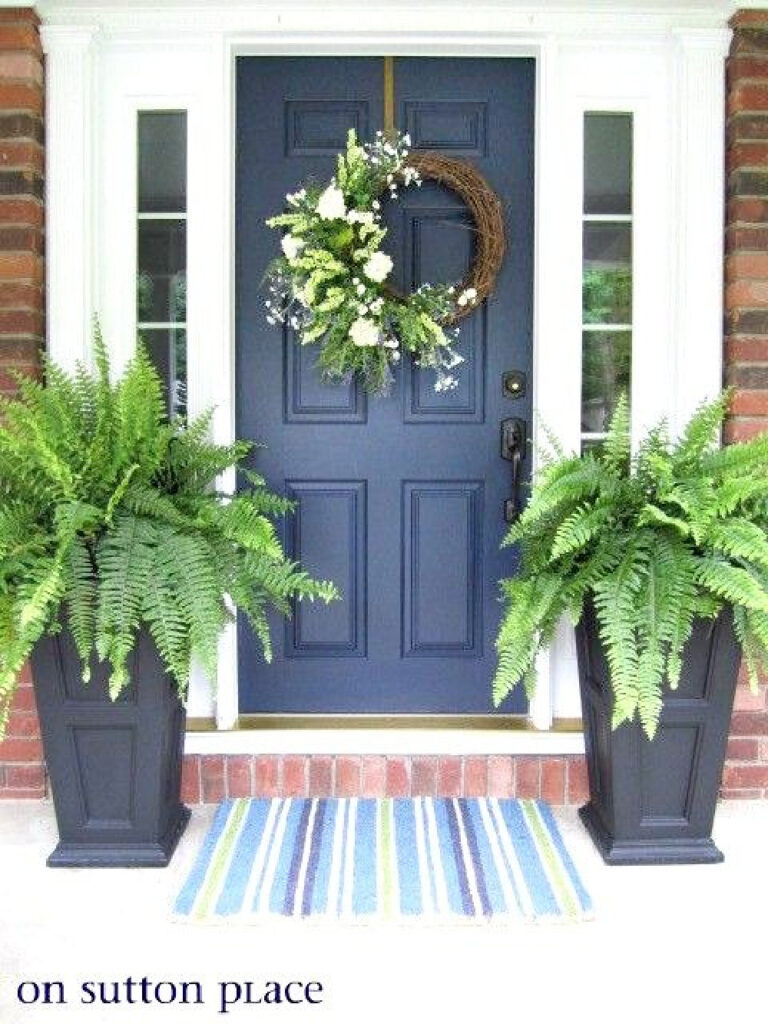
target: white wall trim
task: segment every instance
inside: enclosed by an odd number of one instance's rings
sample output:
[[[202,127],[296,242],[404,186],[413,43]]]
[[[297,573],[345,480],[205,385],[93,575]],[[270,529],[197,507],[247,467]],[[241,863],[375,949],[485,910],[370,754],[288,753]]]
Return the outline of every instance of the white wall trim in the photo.
[[[404,0],[380,0],[363,6],[354,0],[333,0],[320,8],[310,0],[166,0],[161,4],[148,0],[120,0],[108,4],[101,0],[38,0],[37,8],[44,19],[73,24],[96,20],[111,32],[125,36],[149,33],[176,37],[180,34],[223,32],[234,34],[266,32],[287,36],[304,32],[309,24],[318,35],[346,33],[364,40],[367,32],[395,27],[399,31],[432,39],[436,26],[453,23],[457,11],[467,14],[466,0],[423,0],[418,5]],[[645,39],[679,27],[706,28],[722,26],[737,8],[751,5],[733,0],[572,0],[523,2],[516,0],[486,0],[472,5],[471,16],[461,28],[461,38],[465,40],[475,33],[503,34],[522,33],[577,35],[600,39],[617,35]]]
[[[88,361],[91,348],[91,318],[94,311],[93,250],[93,142],[94,119],[93,86],[94,65],[99,29],[95,24],[77,26],[42,25],[41,39],[46,61],[46,230],[48,241],[46,276],[48,354],[59,364],[71,368],[77,360]],[[66,258],[57,258],[56,240],[66,241]]]
[[[677,253],[676,288],[678,293],[673,391],[675,398],[671,427],[678,431],[701,402],[715,397],[722,387],[723,303],[723,277],[725,126],[725,80],[724,63],[731,37],[731,31],[682,30],[675,33],[678,49],[676,92],[677,183],[675,227],[679,242]],[[713,212],[711,216],[701,217],[701,209]]]

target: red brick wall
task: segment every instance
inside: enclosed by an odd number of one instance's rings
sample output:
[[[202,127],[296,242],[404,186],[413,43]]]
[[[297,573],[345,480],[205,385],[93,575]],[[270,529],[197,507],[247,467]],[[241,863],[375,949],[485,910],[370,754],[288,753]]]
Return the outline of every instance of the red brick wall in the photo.
[[[36,14],[27,8],[0,9],[0,392],[13,392],[14,382],[8,371],[13,368],[26,372],[36,372],[44,336],[43,315],[43,65]],[[4,743],[0,744],[0,797],[43,797],[45,784],[38,724],[29,674],[25,673],[20,683]]]
[[[726,305],[725,346],[726,381],[735,388],[731,417],[726,428],[728,440],[746,439],[768,429],[768,9],[738,12],[730,22],[734,33],[727,65],[727,201],[725,294]],[[723,782],[723,796],[738,798],[768,798],[768,688],[763,684],[758,695],[751,694],[743,678],[738,688]]]

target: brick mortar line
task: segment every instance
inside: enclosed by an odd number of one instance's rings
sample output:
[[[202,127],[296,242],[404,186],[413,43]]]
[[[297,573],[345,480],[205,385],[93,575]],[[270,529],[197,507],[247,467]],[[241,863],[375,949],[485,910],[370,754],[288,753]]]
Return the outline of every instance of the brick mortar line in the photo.
[[[43,116],[36,110],[32,107],[22,107],[2,108],[2,113],[12,115],[23,115],[38,118],[42,124],[44,121]],[[17,139],[20,141],[36,141],[30,136],[12,136],[8,138]]]

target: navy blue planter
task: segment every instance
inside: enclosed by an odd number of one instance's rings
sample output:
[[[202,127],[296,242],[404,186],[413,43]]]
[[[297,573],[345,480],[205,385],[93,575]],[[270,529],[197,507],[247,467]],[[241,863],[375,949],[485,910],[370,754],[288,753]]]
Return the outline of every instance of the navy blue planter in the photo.
[[[180,799],[185,712],[151,638],[142,632],[130,660],[131,684],[116,703],[109,699],[105,666],[93,661],[91,683],[83,685],[79,660],[71,637],[66,629],[56,636],[42,638],[31,656],[37,703],[60,840],[47,862],[49,866],[74,867],[167,866],[191,814]]]
[[[725,611],[716,621],[698,620],[684,654],[682,679],[677,690],[667,692],[656,738],[650,742],[635,721],[611,731],[612,701],[608,667],[597,631],[594,609],[588,606],[576,633],[590,798],[579,814],[607,864],[686,864],[720,862],[724,857],[710,838],[724,760],[741,651],[734,634],[731,614]]]

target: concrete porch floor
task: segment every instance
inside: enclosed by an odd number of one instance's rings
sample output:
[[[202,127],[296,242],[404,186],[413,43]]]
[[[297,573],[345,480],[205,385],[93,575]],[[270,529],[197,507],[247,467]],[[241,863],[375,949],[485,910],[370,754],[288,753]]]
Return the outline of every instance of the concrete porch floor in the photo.
[[[279,1021],[345,1024],[392,1021],[487,1022],[530,1018],[547,1024],[551,1021],[715,1020],[763,1019],[768,1001],[765,979],[765,938],[768,921],[768,803],[723,803],[718,809],[714,836],[727,858],[722,865],[658,868],[605,868],[572,810],[556,811],[567,843],[597,908],[594,922],[561,926],[334,926],[287,922],[278,926],[197,926],[171,922],[169,909],[214,811],[212,807],[198,807],[169,869],[124,870],[47,869],[44,860],[56,841],[55,821],[50,803],[9,802],[0,804],[0,1021],[4,1024],[63,1022],[164,1021],[168,1024],[202,1021]],[[136,981],[199,981],[206,1001],[201,1005],[82,1005],[83,981],[123,982],[129,975]],[[227,1014],[220,1013],[220,983],[253,981],[255,994],[269,981],[296,980],[322,982],[324,1001],[321,1005],[233,1005]],[[66,1005],[20,1005],[16,992],[21,981],[63,982]]]

